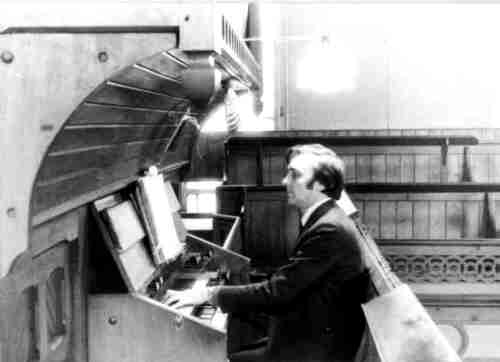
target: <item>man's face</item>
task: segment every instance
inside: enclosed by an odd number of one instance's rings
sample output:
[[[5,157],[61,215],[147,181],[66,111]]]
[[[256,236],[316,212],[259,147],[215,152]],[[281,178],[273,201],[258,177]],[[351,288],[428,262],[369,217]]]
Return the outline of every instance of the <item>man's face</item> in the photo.
[[[315,161],[314,156],[307,154],[299,154],[291,159],[290,163],[288,165],[286,174],[281,183],[286,186],[288,199],[289,204],[297,206],[299,209],[304,210],[316,202],[319,195],[321,195],[322,185],[315,181],[316,182],[311,183],[313,176],[313,166]]]

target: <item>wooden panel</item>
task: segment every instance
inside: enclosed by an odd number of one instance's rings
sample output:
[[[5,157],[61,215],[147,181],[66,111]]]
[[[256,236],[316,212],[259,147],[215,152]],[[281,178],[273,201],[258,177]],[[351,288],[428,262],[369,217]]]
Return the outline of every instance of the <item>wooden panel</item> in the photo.
[[[128,107],[124,106],[118,106],[95,104],[87,102],[83,104],[73,113],[68,121],[67,125],[88,124],[155,124],[159,123],[173,125],[177,123],[177,119],[170,116],[171,111],[167,110]]]
[[[396,236],[396,202],[392,201],[381,201],[380,204],[381,219],[380,221],[381,227],[380,234],[380,238],[385,239],[394,239]]]
[[[136,291],[140,288],[145,285],[146,282],[155,271],[156,268],[151,257],[147,251],[144,242],[139,242],[122,253],[117,254],[121,263],[117,263],[128,277],[127,280],[129,289]]]
[[[365,201],[364,201],[361,199],[353,198],[352,200],[354,204],[358,211],[359,217],[359,219],[363,221],[364,224],[365,216],[365,211],[364,213],[365,207]]]
[[[65,330],[64,299],[64,269],[58,268],[52,272],[46,284],[47,288],[47,297],[46,301],[47,307],[47,321],[48,337],[49,341],[54,341],[59,336],[64,334]]]
[[[167,138],[166,139],[143,142],[138,142],[92,148],[78,152],[60,153],[49,154],[41,168],[37,180],[38,185],[45,183],[49,180],[53,180],[73,172],[81,172],[87,169],[94,169],[110,167],[115,163],[135,158],[141,158],[146,162],[159,159],[165,147],[171,139]],[[131,173],[137,172],[140,169],[134,169]]]
[[[461,166],[462,168],[462,158],[460,155],[454,154],[449,154],[447,159],[448,179],[449,182],[459,182],[461,181],[462,173]]]
[[[387,163],[386,167],[387,173],[387,182],[401,182],[402,180],[402,163],[401,165],[402,160],[402,156],[400,155],[387,155]]]
[[[490,155],[482,153],[474,153],[470,155],[471,162],[469,165],[471,168],[472,180],[476,182],[490,182],[489,173],[489,169],[488,167]]]
[[[257,165],[257,161],[256,156],[254,152],[238,152],[236,158],[232,158],[234,153],[231,151],[231,159],[237,159],[237,162],[228,162],[227,166],[227,170],[228,180],[231,180],[230,183],[235,184],[256,184],[257,180],[256,175]]]
[[[413,182],[415,181],[414,177],[416,176],[414,174],[415,170],[415,160],[414,155],[410,154],[402,154],[401,157],[401,182]]]
[[[386,180],[386,168],[387,162],[386,158],[384,154],[374,154],[371,156],[370,165],[371,181],[374,182],[385,182]]]
[[[183,88],[181,80],[177,77],[178,74],[173,77],[169,77],[135,64],[134,66],[130,67],[117,75],[113,76],[110,80],[117,83],[151,91],[157,92],[171,96],[180,100],[182,99],[186,99],[187,95],[186,89]]]
[[[263,152],[264,156],[263,163],[264,161],[264,166],[263,173],[264,171],[263,180],[263,184],[280,184],[282,179],[285,175],[286,169],[286,164],[285,153],[278,152],[274,151],[264,148]]]
[[[483,202],[481,201],[468,200],[464,202],[464,223],[463,230],[464,228],[463,237],[465,238],[469,238],[469,239],[481,237],[481,228],[480,217],[482,212]]]
[[[368,228],[369,231],[373,238],[380,238],[380,201],[365,201],[364,208],[363,219]]]
[[[415,182],[428,182],[429,180],[429,170],[428,159],[427,155],[417,154],[415,154]]]
[[[441,296],[448,294],[454,294],[464,298],[464,294],[477,294],[481,291],[483,303],[487,294],[494,294],[499,295],[500,291],[499,257],[500,257],[498,240],[465,240],[459,239],[437,240],[384,240],[379,243],[382,251],[400,278],[406,282],[419,283],[427,283],[427,291],[443,289]],[[419,284],[420,291],[426,290],[425,285]],[[437,289],[429,286],[433,284]]]
[[[3,347],[0,353],[1,360],[10,361],[29,361],[37,357],[36,348],[37,340],[35,328],[35,310],[36,290],[35,286],[27,288],[18,295],[11,295],[8,300],[4,300],[0,305],[3,315],[2,321],[1,342]]]
[[[77,174],[76,177],[64,179],[59,182],[40,184],[35,188],[32,200],[33,204],[33,211],[35,215],[43,210],[48,209],[95,190],[97,190],[118,181],[123,180],[125,183],[134,181],[138,176],[138,171],[158,163],[158,157],[154,158],[135,158],[128,160],[113,163],[108,167],[97,169],[89,169],[89,172],[84,174]],[[162,164],[173,164],[177,162],[184,161],[177,153],[168,153],[163,155],[164,159]],[[161,155],[159,152],[154,154]],[[134,174],[131,170],[135,170]],[[74,205],[75,207],[80,205]]]
[[[396,204],[396,216],[397,220],[396,231],[396,238],[401,239],[405,239],[412,238],[413,234],[413,210],[411,202],[399,201]]]
[[[413,229],[413,237],[417,239],[425,239],[429,238],[429,233],[430,225],[429,227],[430,220],[429,201],[417,201],[413,203],[413,216],[414,220]]]
[[[355,182],[356,178],[356,165],[355,156],[353,155],[344,155],[346,156],[342,156],[343,162],[344,160],[345,170],[345,174],[346,182]]]
[[[177,36],[174,32],[168,33],[157,33],[125,34],[124,33],[77,33],[52,34],[42,33],[6,34],[1,35],[2,49],[8,50],[15,55],[15,61],[1,68],[4,87],[0,90],[2,102],[2,136],[0,142],[2,146],[0,160],[6,175],[0,183],[1,205],[4,211],[0,219],[0,229],[8,235],[12,242],[0,244],[0,274],[5,275],[16,255],[28,247],[30,215],[34,213],[29,209],[33,185],[47,148],[71,114],[93,90],[109,77],[140,59],[175,45]],[[130,24],[139,21],[147,25],[153,18],[164,17],[157,10],[140,13],[131,11],[126,16],[120,12],[120,17]],[[27,8],[22,10],[31,11],[32,20],[44,22],[36,15],[44,15],[47,21],[65,22],[68,14],[60,17],[56,16],[42,6],[37,9]],[[95,14],[87,12],[74,17],[81,19],[86,17],[90,24],[95,24]],[[8,207],[15,211],[15,218],[9,218],[5,211]],[[98,54],[105,51],[108,56],[106,61]],[[66,8],[67,13],[73,10]],[[1,15],[8,16],[4,11]]]
[[[357,175],[356,181],[359,182],[369,182],[370,180],[370,155],[364,154],[360,154],[356,155],[356,177]]]
[[[443,168],[441,159],[441,155],[440,155],[430,154],[432,155],[428,155],[428,159],[429,175],[428,182],[445,182],[447,181],[441,179],[443,172],[442,168]]]
[[[463,234],[463,224],[464,220],[463,203],[460,201],[446,201],[446,220],[445,218],[446,226],[446,239],[454,239],[461,238]]]
[[[188,318],[179,318],[177,314],[158,303],[142,301],[129,295],[99,295],[90,297],[89,304],[89,360],[95,362],[108,362],[117,359],[124,362],[146,361],[151,362],[221,362],[226,361],[226,339],[224,334],[212,330],[192,321]],[[109,323],[111,316],[117,320],[116,324]]]
[[[385,239],[395,238],[400,239],[412,238],[417,239],[452,239],[466,237],[473,238],[484,234],[482,217],[484,212],[484,193],[480,191],[472,192],[438,192],[438,185],[434,185],[434,192],[425,193],[421,192],[404,194],[392,193],[365,193],[361,194],[351,193],[351,197],[358,207],[363,221],[372,232],[375,238],[380,232],[380,238]],[[379,217],[376,213],[375,202],[380,203]],[[494,220],[498,219],[498,212],[492,210]],[[355,184],[346,188],[359,188],[361,184]],[[440,185],[441,189],[449,186]],[[493,187],[496,185],[487,185]]]
[[[90,147],[103,146],[107,146],[117,144],[159,139],[170,139],[177,125],[164,125],[160,123],[152,126],[105,125],[99,126],[69,126],[64,128],[57,136],[50,148],[49,157],[57,152],[65,151]]]
[[[1,360],[14,361],[43,360],[57,353],[61,358],[56,360],[64,360],[69,357],[70,332],[72,325],[72,315],[69,306],[70,290],[68,248],[68,243],[61,243],[34,259],[30,253],[25,253],[17,259],[12,272],[0,280],[0,322],[3,327],[0,331],[0,342],[3,348],[0,352]],[[64,288],[60,297],[64,299],[57,302],[66,310],[60,312],[64,317],[67,330],[60,330],[60,339],[58,343],[50,338],[51,318],[50,311],[54,309],[54,301],[47,292],[47,281],[56,269],[61,269],[65,279]],[[56,361],[55,358],[46,360]]]
[[[190,169],[188,175],[186,175],[186,182],[190,179],[196,180],[205,179],[223,179],[224,175],[224,141],[227,136],[223,132],[214,134],[208,133],[200,133],[196,139],[196,143],[193,147]]]
[[[496,154],[491,157],[489,166],[490,172],[489,171],[490,177],[490,182],[500,182],[500,155]]]
[[[281,191],[259,192],[247,191],[247,195],[245,200],[244,243],[244,254],[252,259],[252,262],[259,265],[279,265],[287,259],[294,245],[295,240],[298,234],[299,220],[298,212],[292,207],[287,204],[286,192]]]
[[[216,188],[217,210],[216,208],[217,213],[231,215],[235,215],[239,216],[242,210],[241,209],[244,203],[244,192],[242,187],[223,187],[225,186]]]
[[[164,94],[138,89],[121,86],[117,84],[108,82],[95,90],[86,100],[88,102],[92,102],[102,104],[107,104],[128,106],[146,108],[151,108],[169,110],[173,108],[180,103],[186,103],[186,101],[178,98],[174,98]]]
[[[462,171],[458,168],[458,164],[451,164],[451,171],[447,171],[447,167],[442,160],[442,147],[446,138],[439,139],[427,138],[421,135],[415,138],[391,139],[395,144],[385,143],[389,140],[382,137],[376,139],[368,137],[362,138],[328,138],[328,132],[280,131],[270,132],[264,132],[253,136],[244,133],[231,137],[227,142],[226,147],[229,151],[228,163],[233,170],[227,181],[232,184],[245,184],[252,183],[252,179],[244,177],[238,177],[238,172],[245,173],[246,162],[238,169],[240,154],[246,159],[257,158],[257,144],[264,144],[264,182],[268,184],[277,183],[282,172],[279,163],[270,163],[266,158],[285,154],[287,147],[296,143],[302,143],[321,142],[332,149],[346,162],[346,178],[352,182],[448,182],[448,172],[456,173],[454,182],[458,181]],[[468,140],[455,139],[451,138],[451,144],[447,149],[448,158],[452,162],[461,162],[463,158],[463,147],[454,144]],[[422,145],[415,145],[411,142],[422,142]],[[354,143],[349,144],[349,140]]]
[[[444,239],[446,234],[446,212],[445,201],[430,201],[430,237],[433,239]]]
[[[77,239],[79,231],[79,216],[80,210],[75,210],[62,215],[55,219],[34,227],[33,226],[29,246],[32,253],[36,255],[52,247],[61,240],[67,240],[71,241]]]
[[[164,75],[178,78],[183,71],[189,67],[190,60],[188,55],[182,51],[176,48],[174,48],[149,58],[140,61],[139,64],[145,67],[156,71]]]

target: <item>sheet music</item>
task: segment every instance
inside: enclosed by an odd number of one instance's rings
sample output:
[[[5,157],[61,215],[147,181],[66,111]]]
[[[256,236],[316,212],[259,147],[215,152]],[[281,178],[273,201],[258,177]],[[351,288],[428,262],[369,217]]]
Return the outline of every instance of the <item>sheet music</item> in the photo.
[[[118,248],[124,251],[137,242],[141,240],[146,235],[136,212],[132,204],[132,202],[127,200],[117,205],[108,208],[104,210],[104,215],[107,217],[110,228],[110,230],[113,240]]]
[[[149,226],[148,231],[151,243],[155,263],[160,264],[174,259],[183,251],[183,244],[179,238],[173,216],[173,212],[167,194],[162,174],[153,174],[142,177],[138,180],[138,192],[140,201],[139,203]]]

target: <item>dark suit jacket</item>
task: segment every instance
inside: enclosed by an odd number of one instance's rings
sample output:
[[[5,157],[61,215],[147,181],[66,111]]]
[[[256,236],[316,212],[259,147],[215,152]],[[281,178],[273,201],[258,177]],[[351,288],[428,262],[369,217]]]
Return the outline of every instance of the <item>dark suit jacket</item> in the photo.
[[[217,303],[225,312],[242,314],[252,312],[265,312],[271,316],[267,343],[252,350],[230,355],[231,361],[316,361],[352,361],[356,352],[366,323],[359,303],[365,301],[368,280],[358,244],[360,236],[353,221],[337,206],[333,200],[329,200],[314,211],[297,240],[296,246],[287,264],[280,268],[266,281],[247,285],[221,287],[216,296]]]

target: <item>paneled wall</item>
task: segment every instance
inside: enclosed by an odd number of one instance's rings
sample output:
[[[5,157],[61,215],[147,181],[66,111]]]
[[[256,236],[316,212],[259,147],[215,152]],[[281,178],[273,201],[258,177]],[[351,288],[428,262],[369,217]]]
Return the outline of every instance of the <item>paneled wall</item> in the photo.
[[[497,65],[500,59],[500,52],[492,45],[500,28],[496,19],[500,14],[500,7],[496,4],[396,4],[335,4],[324,2],[307,3],[268,4],[267,13],[275,12],[272,22],[276,32],[274,44],[276,79],[279,83],[276,93],[277,129],[333,129],[368,128],[377,129],[447,127],[494,127],[499,116],[500,74]],[[301,87],[301,78],[320,80],[315,89]],[[327,84],[331,90],[320,91]]]
[[[471,146],[450,145],[443,155],[443,149],[439,146],[361,146],[329,145],[344,159],[347,182],[459,182],[463,181],[486,182],[500,182],[500,128],[480,129],[430,129],[354,130],[286,131],[287,137],[297,137],[303,139],[298,143],[307,143],[316,137],[343,136],[463,136],[467,135],[476,137],[480,144]],[[235,157],[241,162],[228,162],[227,175],[231,183],[249,184],[257,183],[256,174],[258,168],[255,148],[237,146],[232,148],[232,152],[228,157]],[[262,149],[263,159],[262,175],[264,184],[280,184],[286,168],[285,157],[287,146],[264,145]]]
[[[485,193],[416,193],[392,194],[350,194],[360,213],[361,220],[368,228],[373,238],[378,239],[417,239],[421,240],[438,239],[454,239],[467,238],[471,239],[485,237],[487,232],[485,216]],[[500,207],[500,200],[493,202]]]

